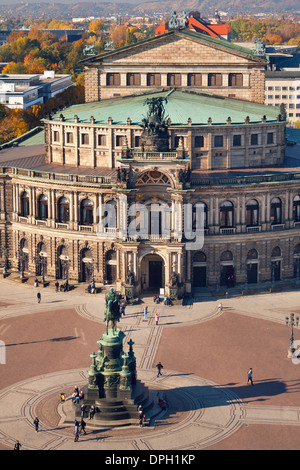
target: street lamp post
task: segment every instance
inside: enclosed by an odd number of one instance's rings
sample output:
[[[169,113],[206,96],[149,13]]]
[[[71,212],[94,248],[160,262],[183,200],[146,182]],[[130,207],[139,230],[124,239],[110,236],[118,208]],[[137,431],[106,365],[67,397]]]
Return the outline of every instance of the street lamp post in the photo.
[[[290,358],[292,357],[294,352],[295,352],[294,343],[294,334],[293,330],[294,326],[298,326],[299,322],[299,317],[294,317],[296,316],[292,313],[291,312],[290,317],[286,317],[286,324],[287,326],[291,326],[290,346],[290,347],[288,351],[288,356],[286,357]]]

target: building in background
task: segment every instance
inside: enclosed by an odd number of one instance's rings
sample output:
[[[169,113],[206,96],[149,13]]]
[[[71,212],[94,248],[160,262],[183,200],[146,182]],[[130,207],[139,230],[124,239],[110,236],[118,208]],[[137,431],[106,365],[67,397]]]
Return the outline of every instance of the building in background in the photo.
[[[53,71],[45,71],[44,74],[0,74],[0,103],[10,108],[19,109],[27,109],[34,105],[41,104],[50,98],[54,97],[66,89],[73,85],[71,74],[57,74]]]
[[[175,11],[173,17],[167,22],[157,27],[155,31],[155,35],[161,35],[178,28],[178,24],[182,27],[188,28],[194,31],[219,39],[223,39],[227,41],[231,41],[231,26],[221,21],[220,16],[216,9],[214,17],[209,20],[205,19],[201,17],[201,13],[197,11],[192,11],[187,15],[184,13],[183,17],[178,17]]]

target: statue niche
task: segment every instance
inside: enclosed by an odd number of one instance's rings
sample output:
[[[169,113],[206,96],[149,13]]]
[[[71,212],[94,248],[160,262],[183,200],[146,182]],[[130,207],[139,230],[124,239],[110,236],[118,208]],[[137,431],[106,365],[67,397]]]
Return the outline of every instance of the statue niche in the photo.
[[[163,97],[156,97],[145,100],[144,105],[148,105],[148,112],[146,117],[142,121],[143,132],[141,136],[141,146],[145,152],[158,152],[169,151],[169,140],[168,127],[166,121],[165,114],[164,103],[167,103],[167,99]]]

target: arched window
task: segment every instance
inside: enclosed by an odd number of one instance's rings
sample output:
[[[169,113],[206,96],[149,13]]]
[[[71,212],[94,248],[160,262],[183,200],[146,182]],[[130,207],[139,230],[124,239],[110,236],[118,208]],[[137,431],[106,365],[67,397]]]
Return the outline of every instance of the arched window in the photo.
[[[62,223],[67,223],[69,220],[69,200],[65,197],[61,197],[58,202],[58,221]]]
[[[193,263],[201,262],[203,262],[201,263],[206,262],[206,254],[204,252],[200,251],[198,252],[196,252],[193,257]]]
[[[256,249],[252,249],[248,251],[247,256],[247,260],[254,260],[258,259],[258,253]]]
[[[282,204],[280,199],[278,198],[274,198],[271,202],[271,211],[270,216],[271,224],[273,225],[282,223]]]
[[[117,225],[117,202],[113,200],[109,200],[111,201],[106,202],[104,206],[104,210],[102,222],[103,223],[103,227],[109,229],[116,229]]]
[[[90,199],[85,199],[81,202],[80,207],[80,221],[81,225],[92,225],[93,223],[93,203]]]
[[[48,217],[48,198],[43,194],[39,197],[38,202],[38,218],[41,220],[46,220]]]
[[[293,218],[294,222],[299,222],[300,220],[300,196],[298,195],[294,198],[293,203]]]
[[[47,249],[45,243],[41,242],[41,244],[40,242],[37,248],[37,253],[41,255],[42,256],[46,256],[47,254]]]
[[[276,246],[278,247],[273,248],[271,254],[271,258],[277,258],[281,257],[281,251],[280,247]]]
[[[24,191],[21,196],[21,215],[25,217],[27,217],[29,214],[29,196],[27,192],[25,191]]]
[[[257,201],[255,200],[251,200],[247,202],[246,207],[246,225],[251,227],[252,226],[257,226],[259,223],[259,206]]]
[[[207,215],[208,211],[207,206],[205,203],[201,202],[194,204],[192,208],[192,226],[193,230],[207,228]],[[203,217],[203,221],[203,227],[198,225],[202,223],[202,218]],[[201,215],[197,216],[197,212],[198,210],[198,214],[201,214]],[[204,215],[202,216],[202,210]],[[197,217],[198,217],[199,220],[197,220]]]
[[[220,228],[229,228],[234,226],[234,208],[233,204],[229,201],[226,201],[220,205]]]
[[[233,257],[232,252],[227,250],[222,253],[220,258],[221,262],[230,261],[234,260],[233,259]]]

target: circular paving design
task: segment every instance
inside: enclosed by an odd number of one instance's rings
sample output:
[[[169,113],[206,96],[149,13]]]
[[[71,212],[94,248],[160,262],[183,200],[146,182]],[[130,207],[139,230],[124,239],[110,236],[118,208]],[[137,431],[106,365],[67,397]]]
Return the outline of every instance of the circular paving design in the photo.
[[[79,449],[86,450],[98,449],[105,450],[173,450],[200,449],[210,446],[231,435],[241,426],[240,418],[242,414],[241,403],[238,397],[229,390],[197,376],[166,370],[161,378],[157,379],[155,370],[138,370],[138,377],[149,389],[154,397],[158,392],[164,394],[168,402],[168,408],[164,415],[159,415],[153,426],[147,427],[131,426],[99,429],[91,426],[87,418],[87,435],[81,435],[78,443],[74,442],[72,425],[64,423],[64,410],[59,398],[62,391],[68,394],[76,386],[86,385],[88,378],[87,370],[78,369],[69,371],[47,374],[22,381],[0,392],[0,442],[7,447],[12,447],[17,439],[22,443],[22,449],[65,450]],[[40,418],[40,431],[35,433],[33,422],[35,415]]]

